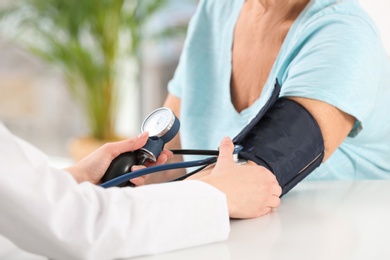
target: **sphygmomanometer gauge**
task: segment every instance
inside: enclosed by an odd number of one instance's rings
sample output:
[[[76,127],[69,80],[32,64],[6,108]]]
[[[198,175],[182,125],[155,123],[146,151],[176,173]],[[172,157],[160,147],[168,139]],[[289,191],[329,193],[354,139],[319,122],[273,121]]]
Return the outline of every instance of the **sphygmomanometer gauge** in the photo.
[[[169,108],[164,107],[156,109],[145,118],[141,127],[141,132],[149,132],[149,136],[152,137],[154,136],[163,139],[164,143],[168,142],[176,135],[178,131],[180,126],[180,122],[172,111]]]

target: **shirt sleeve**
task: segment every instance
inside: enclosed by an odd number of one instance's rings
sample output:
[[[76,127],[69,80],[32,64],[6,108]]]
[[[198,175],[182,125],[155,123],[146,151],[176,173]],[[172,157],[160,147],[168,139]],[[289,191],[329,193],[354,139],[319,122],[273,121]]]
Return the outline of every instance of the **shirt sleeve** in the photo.
[[[343,14],[323,14],[319,17],[314,17],[304,25],[294,38],[294,42],[290,42],[292,46],[298,46],[289,54],[293,56],[284,76],[282,86],[282,95],[304,97],[320,100],[328,103],[353,116],[358,120],[358,124],[362,123],[373,112],[375,101],[379,93],[380,81],[384,66],[381,62],[385,56],[379,34],[369,20],[362,16]]]
[[[179,62],[173,77],[168,84],[168,89],[169,93],[179,98],[183,98],[186,93],[184,90],[188,84],[201,85],[206,84],[203,78],[198,76],[207,74],[208,72],[204,63],[212,59],[213,55],[218,55],[219,51],[215,47],[210,44],[210,39],[212,39],[215,32],[214,28],[210,28],[212,23],[211,21],[210,12],[208,5],[213,6],[215,1],[200,0],[198,4],[196,10],[189,23],[187,32]]]
[[[165,184],[158,184],[135,188],[113,188],[105,189],[86,182],[79,185],[67,172],[50,167],[45,156],[29,144],[11,134],[0,124],[0,198],[0,233],[25,250],[54,259],[104,259],[125,258],[170,251],[210,243],[227,239],[229,231],[229,217],[225,195],[213,187],[199,181],[188,181]]]

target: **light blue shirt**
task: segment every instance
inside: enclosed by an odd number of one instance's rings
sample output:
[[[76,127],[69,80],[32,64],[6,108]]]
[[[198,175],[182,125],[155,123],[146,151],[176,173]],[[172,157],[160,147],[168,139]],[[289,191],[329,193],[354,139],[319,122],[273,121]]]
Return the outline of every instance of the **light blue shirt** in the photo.
[[[181,98],[181,143],[183,148],[216,149],[224,136],[235,137],[264,105],[271,93],[277,77],[282,87],[281,96],[291,96],[304,97],[324,101],[355,117],[358,121],[350,134],[330,158],[312,173],[307,179],[339,179],[390,178],[390,61],[382,45],[379,33],[371,20],[355,0],[318,0],[310,1],[291,27],[265,84],[261,95],[255,103],[238,114],[231,101],[230,84],[232,65],[232,48],[234,28],[243,4],[245,0],[204,0],[199,3],[197,11],[191,21],[185,46],[175,75],[169,85],[170,93]]]

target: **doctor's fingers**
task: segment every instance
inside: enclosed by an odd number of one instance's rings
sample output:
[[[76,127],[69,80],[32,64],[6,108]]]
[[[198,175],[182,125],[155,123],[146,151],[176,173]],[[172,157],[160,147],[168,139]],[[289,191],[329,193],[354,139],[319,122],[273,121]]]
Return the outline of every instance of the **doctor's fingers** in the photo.
[[[172,151],[165,149],[161,152],[160,156],[161,154],[165,154],[168,158],[169,159],[171,159],[173,156],[174,155]]]
[[[132,172],[135,171],[148,167],[157,166],[155,165],[165,164],[168,159],[173,156],[173,153],[171,151],[165,150],[164,150],[157,159],[157,161],[153,163],[149,162],[147,162],[146,161],[145,166],[141,165],[136,165],[132,166],[131,170]],[[147,176],[145,175],[133,179],[129,181],[131,182],[137,186],[140,186],[145,184]]]
[[[147,141],[148,137],[148,132],[144,132],[139,135],[139,136],[121,141],[115,142],[106,143],[102,148],[105,152],[109,154],[114,158],[118,156],[123,153],[133,151],[139,149],[145,145]]]
[[[165,164],[169,158],[170,159],[173,155],[173,153],[171,151],[167,150],[163,150],[159,156],[158,157],[156,162],[149,162],[147,161],[145,162],[145,166],[149,167],[158,165],[163,164]]]
[[[146,175],[142,175],[144,176],[140,176],[136,178],[130,180],[128,180],[136,186],[141,186],[145,184]],[[147,167],[140,165],[133,165],[131,168],[132,173],[133,172],[141,169],[143,169]]]

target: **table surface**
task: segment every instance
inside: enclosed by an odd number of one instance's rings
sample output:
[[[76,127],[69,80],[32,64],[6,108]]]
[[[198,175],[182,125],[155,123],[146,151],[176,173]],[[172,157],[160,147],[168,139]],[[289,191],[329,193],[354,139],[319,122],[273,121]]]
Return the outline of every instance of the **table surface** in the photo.
[[[375,181],[324,181],[302,182],[282,198],[282,202],[279,208],[270,214],[256,219],[242,220],[231,220],[231,233],[227,241],[186,249],[164,254],[134,258],[138,260],[212,259],[231,260],[271,259],[276,260],[280,259],[343,260],[390,259],[390,195],[390,181],[377,180]],[[43,259],[25,253],[15,248],[9,243],[7,252],[2,239],[0,239],[0,258],[7,256],[7,260],[32,259]]]
[[[214,259],[246,260],[257,259],[271,260],[300,259],[321,260],[390,259],[390,181],[332,181],[302,182],[282,198],[282,202],[279,208],[270,214],[256,219],[231,221],[231,231],[228,241],[154,256],[135,258],[139,260]]]

